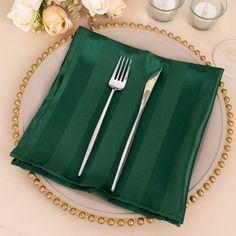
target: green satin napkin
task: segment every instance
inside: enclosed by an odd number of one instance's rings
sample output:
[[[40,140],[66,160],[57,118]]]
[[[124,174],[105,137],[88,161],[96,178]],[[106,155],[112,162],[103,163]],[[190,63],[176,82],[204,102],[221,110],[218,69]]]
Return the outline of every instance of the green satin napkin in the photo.
[[[150,217],[168,221],[174,224],[179,225],[183,223],[188,189],[192,170],[199,145],[212,108],[223,69],[165,59],[149,52],[127,46],[80,27],[76,33],[59,72],[47,96],[26,130],[17,146],[11,153],[13,159],[12,164],[43,175],[69,187],[91,192],[98,194],[115,204]],[[120,92],[116,92],[111,103],[90,158],[81,177],[77,175],[85,152],[93,132],[110,92],[108,81],[120,55],[131,57],[133,61],[129,79],[124,90]],[[141,120],[128,158],[115,192],[110,191],[115,174],[122,152],[138,111],[145,84],[149,76],[162,66],[164,68],[151,96]]]

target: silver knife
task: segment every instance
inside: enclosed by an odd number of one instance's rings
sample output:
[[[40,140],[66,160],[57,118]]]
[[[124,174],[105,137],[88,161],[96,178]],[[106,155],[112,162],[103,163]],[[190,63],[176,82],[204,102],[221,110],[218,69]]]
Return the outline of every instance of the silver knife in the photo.
[[[155,85],[161,73],[162,69],[162,68],[150,76],[150,78],[146,83],[143,94],[141,102],[139,111],[131,131],[127,141],[122,155],[120,161],[112,186],[111,191],[114,192],[119,179],[123,168],[130,150],[136,131],[138,127],[139,122],[147,103]]]

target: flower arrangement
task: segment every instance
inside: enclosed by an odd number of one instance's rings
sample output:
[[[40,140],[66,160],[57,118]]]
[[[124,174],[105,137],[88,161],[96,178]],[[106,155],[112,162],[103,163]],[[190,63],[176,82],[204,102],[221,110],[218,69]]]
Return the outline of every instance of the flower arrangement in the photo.
[[[121,15],[126,7],[126,4],[121,0],[15,0],[11,10],[7,15],[8,18],[12,20],[15,26],[26,32],[30,31],[37,32],[44,30],[51,35],[63,34],[69,29],[73,27],[73,23],[68,17],[67,13],[71,15],[72,18],[76,19],[80,19],[80,12],[83,7],[88,11],[90,16],[94,17],[96,15],[105,15],[111,19],[121,16]]]

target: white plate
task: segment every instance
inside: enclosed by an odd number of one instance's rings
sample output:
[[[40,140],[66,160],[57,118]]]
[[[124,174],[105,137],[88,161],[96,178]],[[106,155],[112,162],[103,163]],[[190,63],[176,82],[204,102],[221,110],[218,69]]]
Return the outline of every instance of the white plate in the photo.
[[[224,103],[220,92],[218,92],[212,113],[205,131],[196,160],[192,176],[189,190],[189,194],[195,193],[209,177],[217,163],[224,145],[226,125],[226,113]],[[146,31],[138,29],[118,28],[107,29],[99,30],[99,33],[132,46],[150,51],[161,56],[173,59],[196,63],[202,62],[188,49],[176,41],[162,35],[150,31]],[[69,42],[60,47],[44,60],[42,64],[38,67],[28,85],[24,95],[21,108],[20,125],[21,133],[25,130],[30,121],[42,102],[48,91],[60,68],[60,66],[69,47]],[[75,190],[65,187],[43,177],[40,177],[44,184],[56,195],[66,202],[78,208],[91,213],[104,216],[121,218],[130,217],[138,217],[138,215],[123,208],[117,207],[112,204],[93,194]]]

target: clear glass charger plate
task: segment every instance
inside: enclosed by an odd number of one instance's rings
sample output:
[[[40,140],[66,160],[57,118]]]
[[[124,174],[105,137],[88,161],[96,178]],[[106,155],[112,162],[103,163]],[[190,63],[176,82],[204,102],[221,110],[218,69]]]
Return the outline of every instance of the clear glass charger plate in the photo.
[[[208,191],[211,185],[216,181],[216,177],[220,174],[228,155],[233,132],[233,120],[232,107],[223,82],[221,82],[217,95],[210,119],[209,120],[197,155],[190,184],[188,200],[186,205],[196,202],[198,198],[202,197],[207,189]],[[21,85],[17,94],[13,111],[13,137],[16,144],[32,118],[38,109],[44,98],[47,94],[60,68],[62,62],[68,50],[71,41],[71,37],[57,42],[39,57],[28,72]],[[38,187],[40,192],[44,193],[46,197],[51,200],[62,209],[68,211],[72,214],[91,221],[96,221],[101,224],[106,223],[110,225],[117,225],[121,226],[127,224],[131,226],[136,223],[141,225],[146,221],[150,223],[154,220],[116,206],[93,194],[71,189],[56,183],[44,177],[29,173],[28,175],[33,181],[34,185]],[[115,23],[114,25],[106,24],[93,28],[96,32],[126,44],[142,49],[149,50],[158,55],[172,59],[209,65],[211,63],[205,60],[207,58],[186,41],[171,33],[148,26],[122,23],[124,24]]]

